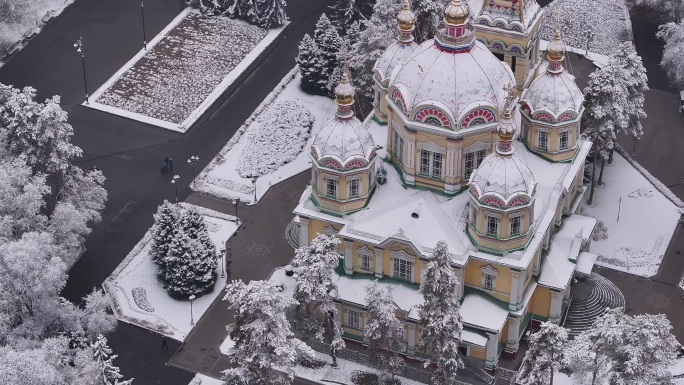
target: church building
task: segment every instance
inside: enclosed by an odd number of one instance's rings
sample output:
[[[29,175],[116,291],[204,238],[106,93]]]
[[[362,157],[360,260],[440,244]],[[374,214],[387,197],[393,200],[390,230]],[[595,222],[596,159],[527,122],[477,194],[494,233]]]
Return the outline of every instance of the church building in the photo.
[[[317,134],[309,151],[312,162],[311,181],[294,212],[300,220],[299,245],[306,245],[320,233],[340,237],[341,264],[335,271],[339,293],[337,304],[345,338],[363,343],[363,330],[368,318],[364,287],[374,282],[391,287],[398,317],[404,326],[404,356],[426,358],[430,355],[419,350],[421,297],[419,286],[430,255],[439,241],[446,242],[459,283],[457,289],[464,329],[460,341],[462,354],[480,360],[485,368],[494,368],[502,356],[515,355],[524,332],[534,323],[546,321],[562,324],[576,275],[589,274],[597,257],[588,250],[596,220],[576,213],[586,189],[582,184],[585,159],[592,145],[580,136],[583,97],[572,76],[563,67],[565,48],[557,31],[543,60],[538,60],[540,9],[535,0],[486,0],[474,16],[460,0],[452,0],[444,9],[443,24],[433,39],[417,45],[411,36],[415,18],[406,0],[397,17],[398,39],[375,64],[375,109],[363,122],[353,116],[354,91],[346,64],[335,97],[338,112]]]

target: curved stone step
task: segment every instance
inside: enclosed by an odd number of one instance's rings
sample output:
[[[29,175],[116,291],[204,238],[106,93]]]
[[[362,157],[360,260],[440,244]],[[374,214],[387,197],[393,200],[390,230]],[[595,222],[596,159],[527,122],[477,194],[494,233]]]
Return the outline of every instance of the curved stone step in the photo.
[[[569,329],[569,334],[575,336],[585,330],[591,328],[597,318],[599,318],[608,308],[625,307],[624,297],[618,288],[611,282],[607,279],[593,272],[584,284],[588,284],[592,286],[590,296],[582,300],[576,300],[572,302],[563,326]]]
[[[288,243],[293,249],[297,249],[299,246],[299,239],[300,225],[293,219],[288,225],[285,232],[285,237]]]

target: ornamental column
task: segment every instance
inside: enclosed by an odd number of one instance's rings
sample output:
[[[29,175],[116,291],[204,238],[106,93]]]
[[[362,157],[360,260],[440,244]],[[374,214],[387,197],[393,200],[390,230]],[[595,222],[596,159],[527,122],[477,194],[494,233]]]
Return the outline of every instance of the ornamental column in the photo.
[[[344,239],[344,266],[345,274],[352,275],[353,273],[353,241]]]
[[[302,247],[307,246],[309,243],[309,219],[304,217],[300,216],[299,221],[299,246]]]
[[[486,351],[485,368],[490,369],[494,368],[497,364],[498,360],[498,349],[500,337],[500,333],[487,333],[488,339],[486,346]]]
[[[383,274],[383,249],[375,246],[374,251],[374,272],[376,277],[378,278],[382,278]]]

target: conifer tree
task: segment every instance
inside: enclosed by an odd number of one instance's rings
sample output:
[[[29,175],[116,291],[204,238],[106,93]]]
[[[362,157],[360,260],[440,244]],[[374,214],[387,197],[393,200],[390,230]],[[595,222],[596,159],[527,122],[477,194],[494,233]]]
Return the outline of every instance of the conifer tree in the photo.
[[[420,44],[425,41],[433,38],[436,31],[442,19],[445,5],[443,0],[413,0],[411,9],[412,9],[416,17],[415,24],[414,37],[417,43]]]
[[[540,330],[531,336],[529,346],[517,377],[517,384],[524,385],[538,385],[553,384],[554,371],[561,369],[563,365],[564,353],[568,340],[567,332],[563,327],[549,322],[545,322],[541,326]]]
[[[420,291],[425,301],[420,308],[420,314],[422,326],[421,335],[421,349],[429,355],[434,352],[432,359],[437,365],[432,381],[436,385],[448,384],[450,379],[455,376],[459,368],[463,368],[463,363],[458,350],[462,325],[456,293],[458,280],[451,266],[450,257],[446,244],[441,240],[436,246],[430,258],[427,268],[423,274],[424,278],[420,286]],[[426,367],[430,364],[426,362]]]
[[[331,11],[331,21],[336,27],[340,34],[345,33],[354,21],[367,20],[371,16],[375,2],[374,0],[336,0],[336,3],[330,7]]]
[[[214,271],[217,265],[216,253],[213,246],[209,250],[197,239],[193,239],[186,233],[182,231],[177,231],[174,236],[164,260],[165,269],[160,272],[166,288],[171,295],[186,298],[191,295],[203,294],[212,287],[215,281]]]
[[[96,339],[91,346],[93,357],[98,366],[98,379],[102,385],[130,385],[134,379],[120,381],[123,377],[118,367],[113,364],[113,362],[117,357],[117,355],[112,355],[112,349],[108,346],[107,339],[102,335],[98,335],[97,339]]]
[[[229,308],[236,312],[233,324],[227,326],[230,337],[236,344],[227,355],[234,367],[223,371],[223,380],[230,384],[243,385],[283,385],[291,383],[294,375],[293,367],[298,356],[313,358],[314,353],[307,345],[295,338],[285,314],[286,310],[297,303],[294,299],[281,295],[279,290],[273,283],[266,281],[251,281],[249,285],[237,280],[227,286],[224,300],[229,301]]]
[[[329,332],[331,336],[331,354],[334,361],[336,358],[336,353],[345,346],[341,336],[341,328],[337,320],[338,311],[333,301],[337,296],[337,287],[333,279],[333,271],[338,264],[341,257],[338,251],[339,241],[338,237],[322,234],[314,238],[309,245],[298,248],[291,264],[296,282],[294,298],[298,303],[295,312],[299,327],[305,334],[323,342],[325,331]]]
[[[256,14],[257,24],[264,28],[269,28],[280,27],[288,20],[285,9],[286,5],[285,0],[256,0],[255,7],[256,5]]]
[[[177,205],[171,203],[165,200],[158,208],[157,212],[154,216],[155,220],[151,230],[152,236],[151,245],[149,254],[154,262],[163,270],[164,269],[163,262],[168,252],[169,246],[173,238],[180,215],[180,211]]]
[[[317,92],[319,84],[323,79],[324,70],[321,61],[320,63],[321,57],[318,48],[311,36],[305,33],[304,37],[299,46],[299,52],[296,61],[298,65],[301,76],[301,84],[303,89],[308,92]]]
[[[222,13],[221,0],[199,0],[199,4],[198,4],[200,11],[204,14],[213,16],[218,15]]]
[[[254,24],[258,22],[255,5],[255,0],[237,0],[235,6],[235,17],[246,21]]]
[[[395,317],[395,311],[396,307],[393,301],[391,293],[389,289],[383,290],[379,288],[377,280],[371,285],[366,286],[366,295],[365,299],[367,306],[369,318],[364,330],[364,335],[368,341],[368,356],[371,364],[376,366],[380,369],[383,379],[394,379],[397,371],[401,364],[401,360],[397,352],[403,349],[403,326],[399,320]]]
[[[317,88],[322,92],[327,94],[329,79],[334,72],[335,68],[339,67],[338,54],[342,47],[342,39],[324,12],[317,22],[313,37],[319,52],[320,62],[322,69]]]
[[[185,209],[180,211],[178,218],[178,227],[179,231],[185,232],[190,238],[198,240],[202,245],[205,248],[209,250],[215,250],[215,247],[210,238],[208,228],[201,214],[194,210],[190,209]]]

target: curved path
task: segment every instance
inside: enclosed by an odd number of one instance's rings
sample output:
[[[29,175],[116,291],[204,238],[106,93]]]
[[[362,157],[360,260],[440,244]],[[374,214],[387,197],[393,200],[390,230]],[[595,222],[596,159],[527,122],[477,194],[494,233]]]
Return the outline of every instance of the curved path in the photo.
[[[621,291],[611,281],[596,273],[592,273],[585,281],[581,281],[574,285],[577,296],[581,295],[581,291],[589,291],[589,294],[583,297],[575,297],[570,305],[564,325],[569,331],[570,336],[575,336],[584,331],[592,327],[593,323],[609,308],[625,307],[625,300]]]

